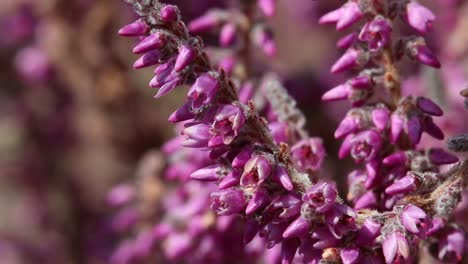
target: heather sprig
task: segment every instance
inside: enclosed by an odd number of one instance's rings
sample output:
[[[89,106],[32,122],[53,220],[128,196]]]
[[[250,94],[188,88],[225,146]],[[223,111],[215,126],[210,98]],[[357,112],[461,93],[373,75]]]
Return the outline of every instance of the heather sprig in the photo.
[[[327,101],[348,99],[354,105],[335,133],[336,138],[345,138],[338,154],[342,158],[349,156],[365,167],[350,174],[350,192],[348,196],[354,204],[354,209],[346,205],[339,195],[334,183],[321,180],[313,175],[320,167],[325,154],[321,139],[309,138],[303,127],[303,115],[295,108],[295,103],[279,85],[267,77],[264,83],[267,101],[272,110],[267,119],[279,121],[268,125],[267,120],[259,115],[253,102],[244,97],[235,82],[236,78],[213,66],[204,50],[203,41],[188,32],[221,28],[220,42],[222,46],[230,46],[236,37],[236,25],[229,12],[213,10],[192,22],[187,29],[182,21],[177,7],[153,1],[131,1],[141,18],[122,28],[119,34],[143,39],[133,51],[144,55],[133,65],[138,69],[156,65],[155,75],[149,86],[159,89],[157,99],[182,85],[190,86],[186,103],[169,117],[169,122],[182,124],[183,146],[208,152],[208,157],[214,162],[191,173],[190,177],[195,180],[217,183],[217,190],[211,190],[211,207],[218,215],[227,216],[241,214],[245,220],[244,242],[251,242],[257,235],[266,239],[266,248],[272,248],[280,244],[283,264],[298,261],[309,263],[329,262],[340,263],[408,262],[417,259],[416,247],[421,239],[432,239],[433,217],[440,217],[444,221],[444,232],[438,232],[439,258],[446,260],[460,260],[460,230],[453,224],[451,213],[458,201],[461,192],[466,186],[466,161],[445,174],[439,173],[439,165],[455,163],[457,158],[441,149],[417,149],[423,132],[437,139],[443,139],[444,135],[432,119],[443,114],[442,109],[427,97],[401,96],[401,78],[398,64],[404,56],[434,68],[441,65],[422,36],[399,37],[395,34],[396,20],[400,18],[419,33],[428,34],[435,18],[431,11],[414,1],[381,1],[349,0],[341,7],[320,18],[320,23],[335,23],[338,30],[348,29],[362,20],[362,28],[341,40],[338,46],[347,49],[344,54],[332,67],[331,72],[338,73],[354,69],[362,70],[357,76],[327,92],[322,98]],[[271,35],[264,29],[253,36],[268,55],[273,50]],[[270,5],[272,1],[259,1],[261,9],[267,14],[271,13]],[[245,44],[238,55],[244,54],[244,68],[249,67]],[[250,71],[246,71],[247,75],[239,79],[248,80]],[[373,95],[387,92],[383,98]]]

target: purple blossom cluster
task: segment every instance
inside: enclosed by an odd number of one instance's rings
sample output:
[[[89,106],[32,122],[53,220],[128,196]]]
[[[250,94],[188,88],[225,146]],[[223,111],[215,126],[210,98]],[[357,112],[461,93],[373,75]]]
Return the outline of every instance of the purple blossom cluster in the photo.
[[[443,174],[439,166],[456,163],[459,159],[441,148],[420,148],[423,133],[441,141],[445,135],[433,119],[443,115],[442,108],[429,98],[411,95],[402,96],[402,72],[397,65],[405,56],[413,61],[436,68],[442,66],[424,38],[432,29],[435,16],[429,9],[415,1],[379,1],[351,0],[320,18],[322,24],[336,24],[336,29],[342,31],[356,25],[362,26],[338,41],[337,46],[346,52],[330,67],[333,74],[354,70],[358,74],[327,92],[321,97],[325,101],[348,100],[353,104],[333,135],[343,141],[338,153],[339,158],[350,157],[363,167],[348,174],[348,204],[340,197],[336,184],[317,176],[326,155],[322,140],[308,136],[304,129],[304,117],[284,88],[268,75],[260,85],[249,83],[251,71],[236,75],[232,69],[239,58],[248,70],[248,43],[243,45],[229,62],[218,68],[211,64],[201,39],[190,34],[217,29],[220,33],[219,40],[222,47],[229,47],[241,39],[254,42],[270,57],[276,49],[271,33],[261,25],[244,30],[240,21],[243,15],[223,10],[212,10],[185,26],[178,7],[147,0],[128,0],[141,18],[119,30],[119,35],[140,38],[133,52],[142,56],[133,65],[137,69],[155,66],[154,76],[149,85],[157,90],[158,98],[183,85],[188,87],[185,103],[170,115],[169,122],[180,124],[180,136],[165,146],[171,158],[177,158],[176,152],[188,153],[189,159],[179,160],[168,168],[169,177],[184,181],[175,193],[165,196],[166,218],[156,228],[144,233],[161,240],[165,257],[172,262],[180,258],[189,258],[188,262],[222,261],[225,250],[223,242],[217,242],[218,236],[229,237],[232,248],[240,248],[252,262],[248,247],[242,247],[239,242],[258,243],[269,249],[280,250],[280,263],[414,263],[420,258],[418,248],[427,248],[435,258],[445,262],[461,262],[464,254],[466,232],[454,221],[453,212],[467,183],[468,163],[462,162]],[[410,26],[418,34],[403,37],[398,35],[398,19]],[[258,1],[258,6],[267,17],[274,13],[274,1]],[[261,106],[255,103],[256,85],[264,88],[267,103]],[[245,223],[240,232],[235,223],[241,215]],[[254,4],[246,3],[244,12],[252,12]],[[124,245],[124,260],[116,263],[129,263]],[[150,248],[144,243],[147,257]],[[179,144],[189,150],[178,150]],[[135,250],[135,242],[128,247]],[[259,112],[267,112],[265,118]]]

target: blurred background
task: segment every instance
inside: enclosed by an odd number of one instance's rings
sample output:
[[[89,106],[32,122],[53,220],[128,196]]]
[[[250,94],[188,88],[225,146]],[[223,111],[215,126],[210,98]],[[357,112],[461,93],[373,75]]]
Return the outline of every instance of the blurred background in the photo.
[[[1,0],[0,6],[0,263],[107,263],[122,235],[112,225],[116,212],[106,201],[109,191],[121,183],[134,183],[143,167],[148,165],[151,179],[148,192],[156,209],[161,194],[172,185],[159,177],[163,164],[157,163],[164,159],[158,153],[162,144],[176,135],[174,127],[167,123],[167,118],[183,100],[183,91],[173,93],[160,100],[153,100],[154,91],[146,85],[151,76],[151,70],[135,72],[131,67],[137,57],[130,52],[135,40],[119,37],[116,33],[119,28],[135,19],[130,7],[121,0]],[[348,161],[336,161],[336,154],[339,142],[332,137],[336,125],[349,107],[347,103],[320,103],[323,92],[339,84],[347,76],[330,76],[328,69],[341,53],[334,45],[340,35],[331,26],[317,26],[317,20],[320,15],[337,7],[341,1],[279,0],[278,14],[266,22],[272,26],[278,46],[278,57],[273,60],[260,57],[260,61],[278,73],[308,119],[308,129],[311,135],[323,137],[328,153],[323,173],[342,182],[352,163]],[[428,0],[424,3],[431,6],[438,18],[429,42],[442,61],[443,69],[437,71],[408,62],[403,68],[405,94],[419,94],[434,98],[443,106],[446,115],[436,121],[445,131],[447,137],[468,131],[467,111],[463,112],[463,100],[457,93],[467,85],[468,56],[468,1],[446,0]],[[186,22],[202,14],[210,7],[227,5],[229,1],[206,0],[202,1],[183,0],[164,2],[178,4]],[[423,136],[426,146],[441,146],[444,142],[437,142]],[[216,45],[216,39],[206,35],[206,43]]]

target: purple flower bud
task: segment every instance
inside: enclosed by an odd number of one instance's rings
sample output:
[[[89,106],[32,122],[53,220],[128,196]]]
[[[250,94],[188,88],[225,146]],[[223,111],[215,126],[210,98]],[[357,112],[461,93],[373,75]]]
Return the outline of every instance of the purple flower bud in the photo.
[[[175,260],[180,258],[189,252],[191,247],[192,247],[193,239],[188,233],[173,233],[164,241],[163,250],[166,257],[170,260],[175,261]]]
[[[457,157],[450,154],[440,148],[433,148],[428,151],[428,155],[429,159],[432,164],[437,165],[451,164],[457,162],[458,162],[459,159]]]
[[[432,30],[433,22],[436,18],[434,14],[427,8],[414,1],[412,1],[406,5],[407,16],[406,19],[409,25],[420,33],[425,34]]]
[[[348,114],[340,123],[334,133],[335,138],[341,138],[350,134],[356,132],[360,129],[361,117],[356,115],[350,114]]]
[[[356,41],[358,38],[358,34],[355,32],[353,32],[339,39],[336,45],[339,48],[343,49],[347,49],[351,47]]]
[[[174,69],[177,72],[181,71],[191,64],[194,59],[196,58],[197,54],[195,50],[193,48],[186,45],[181,45],[179,48],[179,53],[176,60],[175,64]]]
[[[222,27],[220,35],[220,40],[219,40],[222,47],[227,47],[233,44],[236,38],[237,28],[236,30],[236,25],[232,23],[227,23]]]
[[[212,102],[214,99],[219,88],[219,84],[217,79],[209,74],[201,74],[197,79],[188,92],[188,99],[192,100],[192,109],[197,110],[203,106]]]
[[[245,244],[247,244],[251,241],[253,240],[260,228],[260,225],[255,221],[247,221],[244,229],[244,233],[243,240]]]
[[[131,185],[127,184],[121,184],[112,188],[112,189],[109,193],[106,198],[108,204],[114,207],[122,206],[126,204],[132,200],[135,196],[135,187]]]
[[[374,188],[377,184],[379,179],[378,175],[379,175],[381,164],[379,159],[378,159],[367,162],[365,165],[366,169],[367,177],[365,184],[365,187],[368,189]]]
[[[133,53],[138,54],[148,52],[154,49],[158,49],[162,48],[165,44],[166,42],[166,38],[164,34],[158,32],[153,34],[152,34],[142,40],[134,47],[133,52]]]
[[[270,201],[270,198],[268,197],[268,193],[264,190],[260,188],[256,189],[254,194],[248,203],[248,204],[245,211],[246,215],[250,215],[267,206]]]
[[[154,65],[158,64],[160,59],[161,59],[162,54],[161,53],[159,50],[154,50],[146,53],[135,62],[133,66],[136,69],[140,69],[148,67]]]
[[[305,139],[300,141],[294,145],[291,149],[291,157],[294,162],[297,166],[303,170],[318,170],[321,166],[324,159],[326,155],[326,152],[321,139],[319,138],[311,138]]]
[[[341,30],[345,29],[349,27],[359,20],[363,15],[361,11],[358,3],[353,1],[350,1],[341,7],[342,11],[340,18],[337,22],[336,27],[337,30]]]
[[[423,127],[424,131],[428,134],[437,139],[442,140],[445,138],[443,131],[434,123],[432,118],[427,116],[426,116],[424,120]]]
[[[380,131],[384,131],[390,119],[390,112],[387,108],[379,107],[380,108],[375,108],[372,112],[372,120],[374,124]]]
[[[21,77],[29,81],[34,83],[39,82],[48,82],[52,74],[52,65],[50,60],[47,56],[44,51],[39,48],[35,47],[28,47],[20,50],[17,54],[15,60],[15,67]]]
[[[206,181],[215,181],[219,179],[223,169],[224,168],[218,165],[210,165],[210,166],[203,168],[200,169],[192,173],[191,172],[190,178],[195,180]]]
[[[392,154],[388,156],[383,159],[383,164],[387,166],[405,166],[405,165],[407,161],[407,156],[405,152],[404,151],[400,151],[398,152],[392,153]]]
[[[369,246],[373,244],[375,239],[380,235],[381,227],[381,225],[377,222],[370,219],[366,219],[360,230],[358,231],[356,239],[356,244],[359,246]]]
[[[462,262],[465,245],[465,235],[463,230],[459,229],[455,229],[447,234],[447,235],[443,237],[439,243],[439,248],[438,259],[444,260],[452,262],[456,261],[457,262]]]
[[[268,161],[265,157],[261,156],[255,156],[250,159],[244,166],[244,172],[242,176],[240,181],[242,186],[252,185],[256,185],[262,182],[269,177],[272,171],[271,167]]]
[[[334,101],[347,99],[350,93],[350,90],[351,88],[349,84],[342,84],[340,85],[335,87],[323,94],[322,99],[324,101]]]
[[[360,33],[359,38],[361,41],[365,41],[368,43],[370,51],[375,52],[381,49],[389,44],[392,31],[391,25],[389,21],[383,17],[378,16],[371,21],[365,24],[363,28]]]
[[[289,238],[307,236],[308,234],[309,229],[311,225],[309,221],[304,218],[303,216],[300,216],[290,224],[286,229],[283,234],[283,237],[287,239]]]
[[[263,27],[258,27],[254,29],[254,40],[257,45],[261,48],[265,55],[269,56],[267,57],[272,57],[276,56],[277,50],[276,43],[273,37],[273,33],[269,30],[266,28],[262,26]]]
[[[279,166],[276,166],[275,172],[273,175],[273,179],[279,183],[283,188],[289,191],[292,191],[294,187],[290,178],[286,170],[283,166],[277,165]]]
[[[414,41],[411,41],[407,44],[408,48],[408,53],[409,57],[418,61],[423,64],[436,68],[440,68],[441,66],[440,62],[434,54],[427,46],[423,40],[418,39]]]
[[[358,248],[354,247],[345,247],[347,248],[343,248],[340,252],[341,259],[343,264],[357,264],[358,262],[359,257],[360,253]]]
[[[420,142],[423,130],[421,121],[418,116],[413,116],[408,119],[408,120],[406,124],[407,128],[407,132],[410,140],[413,145],[417,145]]]
[[[336,23],[336,29],[341,30],[345,29],[349,27],[360,19],[363,15],[358,4],[353,1],[349,1],[341,7],[326,14],[320,18],[319,22],[320,24],[331,23]]]
[[[396,113],[393,113],[391,116],[391,143],[396,143],[398,140],[400,136],[402,131],[403,131],[404,121],[403,117]]]
[[[252,156],[253,151],[251,150],[253,149],[246,147],[248,148],[243,148],[239,154],[233,159],[232,163],[232,167],[235,168],[243,168]]]
[[[118,31],[119,35],[129,37],[134,37],[144,35],[148,32],[149,28],[143,21],[138,20],[134,22],[125,26]]]
[[[342,146],[340,149],[339,157],[343,158],[349,154],[358,162],[369,161],[373,160],[379,152],[382,145],[382,139],[379,133],[373,130],[367,130],[354,135],[348,136],[342,144]]]
[[[211,136],[210,131],[210,126],[206,124],[202,123],[197,123],[199,124],[194,124],[187,127],[183,130],[182,134],[188,137],[185,140],[182,144],[183,146],[193,148],[203,148],[208,146],[208,142]]]
[[[313,185],[309,188],[302,198],[303,201],[308,204],[315,208],[317,212],[324,212],[330,208],[335,202],[337,196],[337,192],[334,186],[324,182],[322,182]]]
[[[242,191],[233,189],[227,189],[225,190],[221,190],[217,192],[211,193],[211,202],[212,200],[211,208],[219,215],[230,215],[239,213],[243,211],[246,206],[246,202]]]
[[[352,48],[350,48],[337,60],[331,68],[331,73],[335,73],[334,74],[343,72],[349,70],[358,66],[360,66],[364,65],[367,61],[367,56],[360,50]]]
[[[160,87],[157,94],[153,97],[158,98],[159,98],[168,93],[178,86],[180,85],[181,79],[178,77],[174,77],[174,78],[170,80]]]
[[[316,239],[318,241],[313,244],[313,248],[320,249],[324,249],[335,246],[339,242],[334,235],[333,236],[328,227],[320,227],[316,229],[315,228],[312,234],[312,238]]]
[[[194,33],[211,30],[218,26],[223,20],[221,13],[218,11],[211,11],[202,16],[195,19],[191,21],[188,25],[189,30]]]
[[[404,227],[410,232],[416,235],[422,239],[426,239],[427,235],[426,234],[428,230],[432,227],[432,223],[430,219],[424,211],[418,207],[410,204],[406,205],[401,214],[401,222]]]
[[[245,116],[242,109],[236,106],[230,105],[223,105],[219,107],[215,116],[215,120],[212,126],[210,131],[214,137],[210,140],[209,145],[211,147],[217,147],[216,140],[218,138],[222,139],[222,144],[228,145],[237,137],[240,130],[245,122]]]
[[[435,103],[431,100],[423,97],[419,97],[416,99],[416,103],[417,107],[425,113],[430,115],[437,116],[442,116],[443,114],[443,112],[441,108]]]
[[[242,175],[242,171],[240,170],[235,170],[237,169],[233,170],[224,177],[222,179],[219,183],[218,186],[219,189],[226,189],[234,186],[238,184],[239,184],[241,175]]]
[[[370,190],[363,195],[357,199],[354,205],[354,209],[357,210],[363,209],[365,208],[369,209],[373,209],[376,207],[377,203],[377,198],[375,194],[372,190]]]
[[[178,16],[178,8],[172,5],[166,5],[161,9],[160,13],[161,11],[160,15],[162,20],[168,22],[177,20]]]
[[[259,9],[262,11],[265,16],[270,17],[274,16],[275,12],[275,0],[258,0],[257,4],[258,4]]]
[[[297,239],[289,239],[284,241],[283,240],[281,247],[281,263],[284,264],[293,264],[293,261],[300,243]]]
[[[192,102],[191,101],[187,101],[186,103],[175,111],[169,116],[168,121],[172,123],[176,123],[188,120],[194,118],[194,114],[190,111]]]
[[[393,263],[396,257],[398,260],[401,256],[405,259],[409,258],[410,253],[410,249],[406,237],[398,231],[395,231],[388,236],[387,236],[382,244],[383,251],[385,258],[386,263]]]
[[[174,67],[175,63],[175,58],[171,58],[166,62],[162,64],[161,64],[157,67],[156,68],[154,72],[155,75],[153,79],[149,82],[150,87],[157,88],[161,87],[165,84],[169,82],[178,76],[178,75],[173,72]]]
[[[403,194],[415,191],[419,185],[419,181],[414,174],[410,173],[409,172],[406,176],[399,180],[394,183],[385,189],[385,193],[390,195]]]
[[[273,138],[278,145],[282,142],[286,143],[290,140],[288,140],[290,131],[289,132],[289,128],[287,124],[282,122],[271,122],[267,125],[270,130],[273,137]]]

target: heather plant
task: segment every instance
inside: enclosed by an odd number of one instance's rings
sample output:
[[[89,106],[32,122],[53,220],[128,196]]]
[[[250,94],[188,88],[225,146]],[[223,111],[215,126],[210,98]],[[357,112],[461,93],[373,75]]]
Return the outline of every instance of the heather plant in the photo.
[[[264,23],[257,21],[257,5],[264,16],[272,16],[275,10],[275,1],[238,1],[235,9],[210,11],[186,25],[178,8],[152,0],[128,0],[140,18],[120,30],[118,34],[141,39],[132,52],[143,55],[133,64],[136,69],[155,66],[154,76],[148,85],[158,89],[155,97],[159,98],[173,90],[188,86],[186,102],[169,117],[169,122],[179,124],[180,135],[166,147],[170,163],[165,174],[179,180],[181,191],[174,197],[168,195],[167,215],[191,212],[189,221],[176,227],[177,218],[162,221],[152,234],[162,240],[166,258],[196,263],[203,243],[195,246],[189,242],[200,240],[222,256],[226,251],[221,244],[205,242],[206,236],[233,237],[231,243],[248,257],[249,248],[237,243],[241,240],[247,244],[260,239],[260,245],[281,252],[273,262],[293,263],[415,263],[424,258],[423,252],[443,262],[457,263],[463,261],[466,233],[455,221],[453,212],[467,184],[468,164],[441,148],[428,148],[420,144],[423,133],[441,141],[445,135],[433,120],[444,112],[432,99],[423,96],[403,95],[401,61],[406,60],[436,68],[442,67],[426,38],[431,32],[436,17],[429,8],[416,1],[381,1],[351,0],[320,18],[320,24],[335,24],[338,31],[352,30],[336,44],[345,53],[330,67],[333,74],[351,71],[356,75],[322,95],[324,101],[348,100],[352,106],[335,131],[334,136],[343,141],[338,154],[340,159],[350,156],[359,167],[348,174],[348,193],[344,199],[333,181],[321,178],[319,172],[326,153],[321,139],[310,137],[304,127],[305,118],[276,76],[271,74],[262,75],[252,70],[252,48],[259,47],[267,56],[274,56],[276,49],[273,34]],[[202,39],[192,34],[208,30],[220,30],[219,43],[224,48],[230,48],[226,57],[207,55]],[[449,148],[458,152],[466,151],[466,135],[460,135],[449,140]],[[226,216],[242,221],[243,239],[237,235],[239,228],[222,224]],[[198,211],[204,216],[208,205],[218,216],[197,226]],[[401,34],[405,24],[415,32],[408,35]],[[216,262],[233,262],[233,254],[222,261],[219,257]],[[441,171],[441,165],[455,164],[449,170]],[[195,197],[185,188],[198,190]],[[260,261],[252,255],[248,262]],[[204,200],[193,205],[192,199]],[[131,257],[118,263],[129,263]],[[179,149],[179,144],[188,149]],[[223,225],[223,229],[213,227]]]

